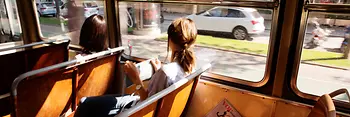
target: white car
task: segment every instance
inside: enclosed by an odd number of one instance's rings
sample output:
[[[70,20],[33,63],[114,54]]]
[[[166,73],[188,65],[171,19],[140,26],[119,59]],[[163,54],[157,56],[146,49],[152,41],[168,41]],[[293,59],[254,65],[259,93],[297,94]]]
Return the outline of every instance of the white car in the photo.
[[[90,17],[90,16],[95,14],[99,14],[99,11],[100,9],[96,2],[92,1],[82,1],[81,3],[80,1],[80,5],[78,2],[76,3],[75,4],[80,7],[83,7],[84,9],[84,17],[86,18]],[[65,3],[65,4],[61,6],[61,8],[60,15],[64,17],[67,17],[68,13],[68,7],[67,9],[68,3]]]
[[[229,7],[215,7],[205,11],[196,14],[192,14],[186,18],[192,19],[195,23],[197,27],[198,30],[203,30],[219,32],[227,32],[231,33],[234,38],[243,40],[245,39],[249,39],[249,35],[254,34],[258,34],[264,32],[265,28],[264,23],[264,18],[258,13],[256,9],[251,8]]]
[[[56,14],[56,6],[51,2],[38,2],[37,4],[36,2],[37,12],[39,16],[49,15],[53,15],[55,18]]]

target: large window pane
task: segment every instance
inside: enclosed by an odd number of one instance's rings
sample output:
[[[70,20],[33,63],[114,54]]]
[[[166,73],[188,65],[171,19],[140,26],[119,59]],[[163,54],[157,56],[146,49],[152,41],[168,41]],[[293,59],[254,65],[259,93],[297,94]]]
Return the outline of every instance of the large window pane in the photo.
[[[18,14],[16,2],[16,0],[0,0],[0,31],[1,38],[0,43],[11,42],[15,41],[19,41],[19,36],[21,33],[21,29]]]
[[[131,56],[146,58],[151,58],[160,56],[162,62],[167,54],[167,28],[174,19],[182,17],[186,17],[194,20],[199,31],[196,44],[195,50],[198,60],[207,59],[214,60],[214,65],[210,72],[231,77],[236,77],[245,80],[256,82],[261,81],[265,73],[266,59],[268,51],[268,45],[270,37],[270,33],[272,10],[236,7],[227,7],[196,5],[172,4],[141,3],[133,2],[119,2],[120,20],[120,27],[122,31],[122,39],[123,45],[133,45],[132,49]],[[125,51],[128,56],[131,51]]]
[[[80,30],[82,25],[86,18],[90,16],[95,14],[104,15],[104,1],[100,0],[101,1],[83,0],[57,0],[62,2],[59,3],[59,9],[57,12],[56,7],[55,0],[42,0],[41,2],[37,0],[36,5],[37,10],[37,14],[39,19],[41,31],[42,36],[50,38],[63,38],[68,37],[71,39],[71,43],[78,45],[79,41]]]
[[[345,88],[350,90],[350,59],[344,58],[344,54],[348,54],[348,45],[345,37],[349,38],[350,30],[350,15],[338,14],[314,13],[314,12],[309,15],[304,41],[304,48],[302,52],[301,63],[299,68],[299,72],[297,82],[297,88],[303,92],[311,94],[320,96],[331,92],[341,88]],[[337,99],[342,100],[347,100],[345,95],[337,97]]]

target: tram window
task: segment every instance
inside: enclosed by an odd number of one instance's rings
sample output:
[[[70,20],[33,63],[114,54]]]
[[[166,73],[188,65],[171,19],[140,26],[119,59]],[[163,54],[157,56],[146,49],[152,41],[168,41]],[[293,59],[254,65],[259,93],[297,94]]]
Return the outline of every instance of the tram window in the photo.
[[[209,71],[212,73],[253,82],[259,82],[264,78],[266,65],[270,35],[271,19],[272,17],[271,10],[265,9],[259,10],[252,8],[218,6],[200,5],[176,4],[167,4],[131,2],[119,2],[120,26],[122,41],[122,45],[129,45],[133,46],[131,52],[127,50],[124,54],[147,59],[157,57],[159,56],[161,61],[166,61],[165,57],[167,56],[167,28],[175,18],[186,17],[192,19],[199,30],[199,34],[197,38],[195,50],[198,59],[211,59],[215,58],[213,68]],[[234,10],[239,11],[237,15],[243,18],[222,17],[222,10]],[[255,17],[254,12],[258,13],[260,17]],[[205,50],[209,50],[210,52],[204,53],[200,53]],[[268,10],[270,14],[265,14]],[[258,11],[265,11],[261,13]]]
[[[307,23],[305,32],[303,48],[301,56],[301,62],[299,68],[299,72],[297,80],[297,88],[302,92],[314,95],[320,96],[331,92],[341,88],[345,88],[350,91],[350,59],[344,58],[344,55],[349,53],[348,46],[348,41],[350,38],[350,14],[333,14],[314,12],[310,12]],[[341,100],[347,100],[346,95],[335,98]]]
[[[22,33],[18,15],[17,7],[16,2],[15,0],[0,0],[0,35],[2,36],[0,40],[0,43],[16,41],[19,41],[19,35]],[[5,36],[6,38],[3,37]]]
[[[71,39],[71,44],[79,45],[79,41],[80,31],[85,19],[92,15],[97,14],[104,16],[104,1],[100,0],[96,1],[86,0],[74,0],[76,1],[67,0],[60,4],[59,9],[59,11],[56,11],[56,5],[52,2],[37,2],[37,16],[39,20],[40,25],[41,33],[42,36],[48,38],[65,38],[67,37]],[[49,4],[51,5],[46,5]]]

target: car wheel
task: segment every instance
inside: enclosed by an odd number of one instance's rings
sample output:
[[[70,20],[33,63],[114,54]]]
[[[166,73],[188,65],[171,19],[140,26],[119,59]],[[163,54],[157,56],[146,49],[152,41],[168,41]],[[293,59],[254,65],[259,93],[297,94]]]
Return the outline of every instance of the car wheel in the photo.
[[[238,27],[234,28],[232,32],[233,38],[240,40],[248,39],[249,36],[248,35],[247,30],[243,27]]]

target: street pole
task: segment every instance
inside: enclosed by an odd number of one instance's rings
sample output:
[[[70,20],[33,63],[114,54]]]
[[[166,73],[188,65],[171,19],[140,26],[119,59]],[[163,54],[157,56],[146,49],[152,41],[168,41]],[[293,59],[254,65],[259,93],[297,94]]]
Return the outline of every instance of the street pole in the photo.
[[[192,14],[193,14],[197,13],[198,9],[197,11],[198,7],[197,5],[193,5]]]
[[[60,6],[61,0],[55,0],[56,12],[56,18],[59,19],[60,17]]]

